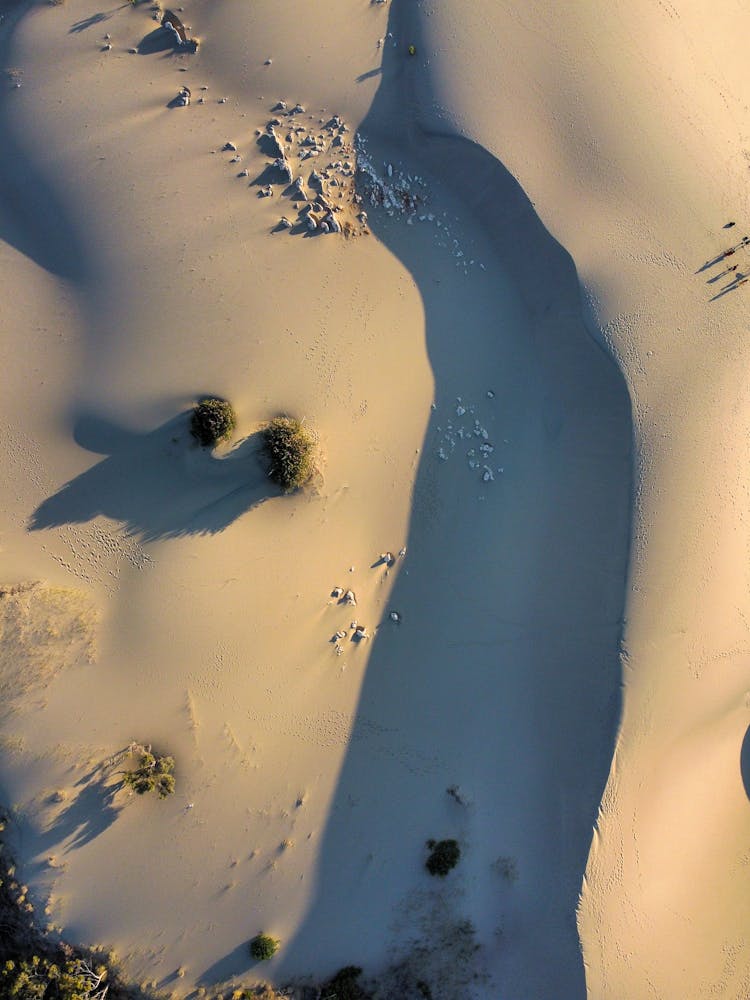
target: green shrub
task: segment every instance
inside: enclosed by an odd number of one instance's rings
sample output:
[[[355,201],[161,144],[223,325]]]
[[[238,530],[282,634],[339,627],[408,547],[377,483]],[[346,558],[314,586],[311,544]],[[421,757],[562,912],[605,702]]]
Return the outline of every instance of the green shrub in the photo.
[[[277,417],[270,421],[263,433],[265,447],[270,462],[269,475],[282,489],[286,493],[293,492],[306,484],[314,473],[316,441],[314,435],[297,420],[289,417]]]
[[[230,403],[222,398],[208,397],[200,400],[194,409],[191,420],[191,432],[203,446],[213,446],[220,442],[229,439],[236,425],[236,416]]]
[[[431,852],[425,864],[430,874],[445,877],[456,865],[460,858],[460,849],[458,843],[455,839],[448,839],[437,842],[433,840],[427,841],[427,846]]]
[[[321,990],[321,1000],[369,1000],[369,996],[357,981],[362,973],[362,968],[355,966],[348,966],[341,969]]]
[[[165,798],[175,791],[175,780],[172,773],[175,764],[173,756],[158,756],[153,753],[150,747],[135,744],[130,747],[130,752],[136,757],[138,762],[135,769],[123,771],[123,782],[140,795],[156,790],[160,798]]]
[[[44,1000],[48,997],[53,997],[57,1000],[103,1000],[108,988],[103,984],[106,977],[106,969],[102,966],[91,966],[81,959],[72,958],[57,964],[44,957],[34,955],[27,959],[7,960],[0,971],[0,997],[22,1000]]]
[[[250,941],[250,951],[252,958],[258,961],[262,961],[270,959],[277,951],[279,946],[279,942],[267,935],[260,933]]]

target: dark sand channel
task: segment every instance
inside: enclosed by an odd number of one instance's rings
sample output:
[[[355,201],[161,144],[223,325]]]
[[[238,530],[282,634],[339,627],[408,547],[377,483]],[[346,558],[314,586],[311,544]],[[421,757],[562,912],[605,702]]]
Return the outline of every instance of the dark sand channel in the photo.
[[[401,626],[385,622],[374,643],[352,740],[324,837],[314,900],[298,936],[284,949],[281,970],[328,972],[353,961],[376,967],[407,953],[413,940],[442,953],[423,960],[424,978],[436,996],[454,997],[463,969],[445,955],[451,920],[471,919],[482,947],[478,962],[493,979],[478,994],[520,1000],[578,1000],[587,994],[576,926],[576,908],[600,798],[609,771],[620,707],[620,639],[628,554],[631,488],[631,423],[629,399],[620,372],[584,326],[577,275],[572,260],[542,225],[527,197],[502,164],[476,144],[422,129],[414,79],[418,66],[397,49],[386,49],[382,84],[362,131],[374,162],[392,162],[426,179],[433,206],[447,212],[452,236],[442,248],[433,224],[410,225],[372,209],[372,230],[413,275],[424,302],[427,344],[436,384],[436,403],[416,480],[407,559],[390,602],[404,617]],[[459,440],[445,463],[438,458],[447,426],[470,426],[476,418],[489,433],[496,481],[487,483],[467,465],[466,451],[477,443]],[[422,869],[427,837],[458,837],[465,852],[458,870],[438,885]],[[394,2],[389,27],[397,40],[418,37],[411,11]],[[500,857],[512,858],[518,878],[503,876]],[[445,790],[457,784],[469,803],[461,807]],[[457,266],[453,237],[474,266]],[[440,964],[456,970],[457,982],[441,981]],[[459,417],[457,406],[477,409]]]

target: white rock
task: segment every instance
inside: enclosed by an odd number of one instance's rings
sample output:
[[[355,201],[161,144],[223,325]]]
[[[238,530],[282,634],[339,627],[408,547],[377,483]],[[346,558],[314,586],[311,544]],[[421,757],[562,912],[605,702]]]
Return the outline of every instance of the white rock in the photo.
[[[395,611],[391,611],[389,615],[391,621],[397,624],[401,622],[401,614]]]
[[[344,602],[349,605],[356,606],[357,602],[354,592],[348,589],[344,595]]]

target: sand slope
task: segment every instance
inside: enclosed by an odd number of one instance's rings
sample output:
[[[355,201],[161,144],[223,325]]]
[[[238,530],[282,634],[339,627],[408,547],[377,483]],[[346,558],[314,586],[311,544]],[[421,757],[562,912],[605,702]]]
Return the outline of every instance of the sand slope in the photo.
[[[69,2],[33,10],[3,40],[3,64],[22,73],[1,95],[3,350],[10,387],[1,400],[5,578],[82,586],[103,614],[97,664],[70,669],[7,727],[2,787],[21,818],[20,847],[32,888],[52,895],[50,918],[76,937],[115,945],[136,975],[178,990],[251,974],[245,942],[263,928],[285,941],[268,975],[327,974],[354,960],[373,972],[419,943],[430,983],[447,997],[459,995],[433,947],[469,918],[482,950],[449,966],[485,997],[743,997],[748,991],[747,913],[746,482],[748,411],[744,380],[746,291],[717,265],[698,271],[744,232],[747,114],[743,101],[745,12],[737,2],[707,13],[694,4],[584,6],[331,3],[305,19],[296,5],[189,4],[183,16],[204,43],[193,58],[156,47],[150,11]],[[374,171],[389,185],[405,177],[422,198],[412,220],[369,208],[372,235],[352,241],[270,234],[286,201],[258,198],[250,182],[265,164],[254,139],[278,99],[303,102],[312,121],[337,112],[364,135]],[[259,422],[288,408],[319,428],[326,463],[312,492],[282,501],[269,490],[253,456]],[[133,738],[153,740],[177,755],[178,795],[166,804],[98,799],[102,764]],[[210,457],[190,447],[185,410],[205,391],[229,395],[239,411],[237,445]],[[336,658],[328,638],[345,621],[327,595],[335,584],[355,586],[358,618],[378,633],[368,646]],[[465,849],[461,867],[439,888],[422,871],[425,838],[457,835]],[[204,105],[166,107],[186,80]],[[250,174],[244,182],[222,145],[232,140]],[[408,550],[386,577],[379,552]],[[626,690],[616,745],[620,678]],[[617,357],[627,385],[594,337]],[[464,806],[445,794],[458,784]]]

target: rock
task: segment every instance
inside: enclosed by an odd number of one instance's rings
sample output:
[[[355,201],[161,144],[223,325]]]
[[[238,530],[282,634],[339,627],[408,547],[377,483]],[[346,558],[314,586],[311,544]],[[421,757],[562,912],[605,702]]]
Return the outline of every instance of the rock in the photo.
[[[138,53],[138,49],[134,47],[129,49],[129,53],[132,54],[136,54]]]
[[[249,176],[249,173],[247,169],[244,169],[239,172],[237,176],[243,178]]]
[[[346,632],[342,630],[338,630],[334,635],[331,641],[334,642],[346,638]]]
[[[333,589],[331,593],[331,597],[338,600],[343,596],[344,590],[338,586]]]
[[[295,181],[293,186],[294,190],[293,198],[307,201],[308,200],[304,190],[302,178],[300,177]]]
[[[112,45],[110,43],[106,43],[103,47],[102,45],[102,51],[109,51],[112,49]]]
[[[400,624],[402,620],[400,613],[395,611],[391,611],[389,615],[390,620],[396,624]]]
[[[273,166],[280,171],[288,183],[292,183],[292,172],[291,167],[285,157],[281,156],[274,161]]]
[[[274,111],[281,111],[286,110],[287,104],[283,100],[279,100],[273,107],[271,110]]]
[[[259,192],[259,196],[264,197],[272,197],[274,192],[271,184],[261,188]]]
[[[239,155],[232,157],[229,162],[232,163],[236,163],[241,161],[241,157],[242,156]]]
[[[222,151],[236,151],[237,147],[233,142],[227,141],[222,148]]]
[[[280,142],[278,137],[275,132],[273,125],[269,124],[266,130],[266,138],[260,141],[264,144],[263,151],[268,155],[274,156],[282,159],[285,155],[283,147]]]
[[[399,553],[399,557],[403,558],[406,554],[407,550],[406,546],[405,546],[400,549]]]
[[[161,21],[162,26],[172,34],[175,45],[179,47],[186,45],[187,41],[187,37],[186,30],[182,22],[175,13],[166,9]]]
[[[297,103],[293,109],[288,113],[291,115],[303,113],[305,112],[305,108],[301,104]]]
[[[364,626],[358,625],[355,629],[352,637],[353,641],[359,642],[370,638],[369,634]]]
[[[341,136],[336,136],[333,140],[332,145],[335,147],[340,146],[343,144],[343,140]]]
[[[267,58],[264,63],[264,65],[269,66],[271,65],[273,60],[271,58]]]
[[[308,231],[313,232],[318,229],[318,221],[311,211],[307,216],[306,223]],[[357,603],[355,602],[351,602],[347,600],[346,603]]]
[[[292,224],[290,220],[283,216],[280,219],[278,224],[281,228],[290,229],[292,228]]]
[[[308,182],[310,186],[315,188],[322,191],[322,179],[321,175],[316,172],[318,171],[313,171],[310,175]]]
[[[368,216],[366,211],[362,210],[358,215],[358,219],[363,225],[367,223]]]
[[[174,102],[176,106],[187,106],[190,104],[191,94],[190,89],[186,87],[182,87]]]
[[[223,104],[227,103],[227,99],[226,97],[223,97],[219,98],[217,103],[222,104]]]
[[[324,222],[326,223],[329,230],[334,233],[341,233],[341,227],[338,221],[333,214],[329,212],[329,214],[325,217]]]
[[[348,589],[344,595],[344,601],[347,605],[356,606],[356,598],[354,592]]]

